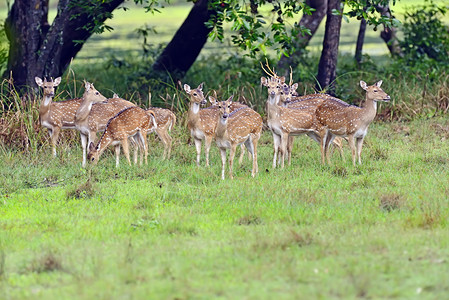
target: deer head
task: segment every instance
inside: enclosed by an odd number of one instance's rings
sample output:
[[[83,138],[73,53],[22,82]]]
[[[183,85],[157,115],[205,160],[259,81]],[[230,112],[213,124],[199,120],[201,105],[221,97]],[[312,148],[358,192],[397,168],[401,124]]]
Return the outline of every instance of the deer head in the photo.
[[[100,154],[99,148],[97,145],[97,147],[91,142],[89,145],[89,151],[87,155],[87,160],[90,162],[94,165],[96,165],[98,161]]]
[[[277,104],[284,106],[288,105],[291,101],[293,97],[293,96],[296,92],[296,90],[298,87],[298,83],[296,83],[290,86],[286,84],[284,84],[280,90],[280,96],[279,103]]]
[[[54,95],[55,87],[56,87],[60,84],[61,80],[61,77],[56,78],[54,81],[51,78],[48,82],[45,77],[43,81],[40,77],[35,77],[35,81],[36,83],[39,87],[43,88],[44,96],[53,97]]]
[[[186,93],[190,95],[190,101],[194,103],[205,104],[207,103],[207,101],[204,96],[202,91],[204,83],[201,83],[197,88],[192,90],[190,86],[188,84],[184,84],[184,89]]]
[[[221,118],[224,121],[228,118],[231,112],[231,106],[233,98],[233,95],[226,100],[227,101],[218,102],[218,106]]]
[[[269,79],[265,78],[266,77],[261,77],[261,83],[262,85],[267,87],[268,91],[269,99],[274,100],[276,96],[280,91],[281,88],[285,81],[285,77],[283,76],[279,78],[277,77],[269,77]]]
[[[107,98],[100,93],[100,92],[96,90],[93,84],[88,82],[84,81],[85,87],[85,91],[83,95],[84,102],[85,101],[89,101],[87,102],[95,104],[93,103],[107,102]]]
[[[381,80],[371,86],[368,86],[365,81],[360,81],[360,85],[366,92],[366,97],[367,101],[368,99],[374,101],[380,101],[389,102],[390,100],[390,96],[383,91],[380,87],[383,81]]]

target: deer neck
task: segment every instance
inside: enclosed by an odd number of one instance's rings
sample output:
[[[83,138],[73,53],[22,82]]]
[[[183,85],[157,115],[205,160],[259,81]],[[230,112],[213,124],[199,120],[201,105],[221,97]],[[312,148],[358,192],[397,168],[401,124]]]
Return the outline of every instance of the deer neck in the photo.
[[[198,121],[199,123],[199,115],[200,107],[200,103],[195,102],[191,102],[190,105],[188,113],[188,126],[190,129],[198,127],[197,126]]]
[[[39,107],[39,115],[41,119],[50,112],[52,101],[52,97],[47,95],[45,95]]]
[[[280,109],[277,103],[279,99],[280,95],[270,96],[272,95],[270,95],[267,102],[267,117],[270,122],[275,120],[279,119],[280,113]]]
[[[89,114],[91,111],[93,103],[92,102],[83,97],[83,100],[80,105],[76,113],[75,118],[75,122],[80,125],[82,124],[86,124],[88,122],[88,118]]]
[[[373,121],[376,115],[377,111],[377,102],[367,97],[366,96],[364,105],[362,107],[363,113],[361,118],[369,122]]]
[[[111,136],[110,137],[110,133],[105,130],[105,131],[98,142],[97,147],[99,152],[99,156],[101,156],[101,155],[107,147],[111,144],[113,140]]]
[[[219,116],[215,132],[216,138],[223,138],[226,136],[227,132],[228,118],[224,119],[223,120],[222,116]]]

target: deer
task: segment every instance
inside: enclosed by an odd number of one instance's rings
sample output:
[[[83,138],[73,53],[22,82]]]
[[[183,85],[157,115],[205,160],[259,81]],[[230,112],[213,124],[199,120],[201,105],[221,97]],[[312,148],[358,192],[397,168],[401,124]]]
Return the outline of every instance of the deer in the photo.
[[[356,155],[359,164],[361,164],[361,153],[364,139],[367,133],[369,126],[376,116],[377,110],[377,101],[390,102],[390,96],[381,89],[382,79],[373,85],[369,86],[364,81],[360,81],[360,86],[366,91],[365,102],[362,107],[351,105],[339,99],[326,101],[319,105],[316,111],[317,120],[321,123],[324,128],[320,133],[321,139],[321,153],[323,165],[325,162],[325,157],[327,157],[329,145],[335,137],[347,137],[352,153],[352,160],[354,167],[356,164]]]
[[[155,120],[158,127],[152,127],[148,132],[148,133],[156,132],[156,133],[163,143],[164,147],[163,160],[170,159],[172,143],[172,137],[168,134],[176,123],[176,116],[171,110],[157,107],[152,107],[147,110],[151,115],[152,112],[155,116]]]
[[[196,89],[192,89],[188,84],[184,84],[184,89],[190,98],[188,114],[188,127],[195,144],[197,155],[196,163],[198,167],[200,164],[201,144],[203,139],[205,142],[206,162],[206,166],[209,166],[209,153],[213,137],[214,137],[218,111],[213,109],[201,109],[199,105],[205,105],[207,101],[204,96],[202,91],[204,83],[201,83]]]
[[[295,96],[298,85],[298,83],[292,84],[290,79],[290,85],[284,84],[280,92],[280,98],[279,102],[281,106],[300,109],[309,113],[314,116],[313,125],[313,131],[306,133],[306,135],[319,144],[321,140],[319,133],[322,126],[316,119],[315,112],[318,106],[329,99],[338,100],[339,99],[329,95],[320,93],[312,94],[301,96]],[[345,160],[342,145],[342,138],[337,137],[331,142],[339,151],[344,162]],[[293,147],[294,136],[290,136],[288,141],[287,148],[288,164],[291,165],[291,155]]]
[[[75,114],[82,100],[81,98],[55,102],[52,101],[55,94],[55,89],[61,82],[61,77],[57,77],[54,81],[51,78],[48,82],[45,77],[43,81],[40,77],[35,77],[36,84],[43,89],[43,99],[40,104],[39,109],[39,121],[42,127],[46,127],[49,133],[52,147],[52,153],[54,157],[57,157],[56,146],[61,129],[75,129]]]
[[[257,145],[260,138],[263,124],[262,118],[257,112],[246,106],[231,112],[231,110],[233,95],[225,101],[223,101],[218,105],[219,111],[218,119],[216,123],[215,134],[216,143],[220,151],[222,163],[221,179],[225,180],[226,156],[227,149],[230,149],[229,166],[229,175],[232,180],[233,178],[233,162],[237,145],[244,143],[249,152],[251,153],[253,161],[251,176],[254,177],[257,172],[258,174],[257,151]]]
[[[261,84],[268,87],[269,95],[266,106],[267,110],[267,120],[268,126],[272,132],[273,136],[274,151],[273,162],[273,168],[276,168],[277,154],[280,151],[280,160],[281,168],[284,168],[285,155],[286,153],[289,136],[308,134],[313,134],[315,131],[313,119],[313,115],[306,111],[296,108],[283,107],[279,105],[281,88],[285,78],[283,77],[278,78],[274,77],[269,78],[261,77]]]
[[[97,91],[92,83],[85,82],[85,91],[82,97],[82,101],[77,110],[75,116],[75,127],[80,132],[83,157],[82,166],[85,167],[86,163],[87,148],[89,144],[95,142],[97,132],[105,130],[108,120],[125,108],[135,106],[135,104],[120,98],[116,98],[108,99],[102,95],[99,91]]]
[[[140,151],[140,165],[142,165],[143,155],[146,165],[147,163],[148,148],[147,137],[147,132],[151,126],[157,126],[155,119],[155,115],[152,111],[148,111],[136,106],[132,106],[122,110],[113,117],[107,122],[106,127],[101,137],[95,146],[92,141],[89,144],[89,151],[87,155],[88,160],[93,164],[97,164],[100,156],[109,145],[115,146],[116,160],[116,167],[119,167],[120,144],[122,145],[124,153],[129,165],[131,165],[129,154],[129,149],[128,138],[133,137],[137,144]]]

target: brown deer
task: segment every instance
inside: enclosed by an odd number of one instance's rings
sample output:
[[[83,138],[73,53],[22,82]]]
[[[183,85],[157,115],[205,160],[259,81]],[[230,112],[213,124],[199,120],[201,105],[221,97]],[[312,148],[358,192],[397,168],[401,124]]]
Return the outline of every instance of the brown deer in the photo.
[[[305,134],[320,145],[321,139],[319,133],[322,129],[322,125],[317,121],[315,114],[317,107],[329,99],[339,100],[339,99],[329,95],[319,93],[302,96],[295,96],[298,85],[297,83],[288,85],[286,83],[281,89],[279,102],[281,106],[286,107],[300,109],[311,114],[314,118],[312,128],[314,130]],[[344,162],[345,160],[342,145],[342,138],[337,137],[331,142],[339,151]],[[291,162],[291,155],[293,147],[294,136],[289,136],[287,147],[288,163],[290,166]]]
[[[119,112],[124,109],[135,105],[135,104],[120,98],[107,99],[99,92],[95,89],[94,85],[88,82],[85,82],[85,91],[82,98],[82,101],[77,110],[75,116],[75,123],[76,129],[80,131],[81,141],[83,153],[83,159],[82,166],[86,166],[86,160],[87,148],[89,144],[95,142],[97,132],[104,131],[108,121]]]
[[[219,104],[219,114],[215,132],[215,139],[221,155],[222,163],[222,179],[225,179],[226,153],[226,149],[230,149],[229,168],[229,175],[232,180],[233,178],[233,162],[237,145],[244,143],[246,147],[251,154],[253,159],[253,165],[251,174],[253,178],[258,171],[257,156],[257,145],[261,134],[263,123],[261,116],[249,107],[242,107],[231,112],[232,100],[232,95],[228,100],[224,101]]]
[[[321,131],[321,152],[323,164],[325,157],[328,157],[328,149],[329,145],[336,136],[341,137],[348,137],[348,142],[351,148],[353,165],[355,166],[357,155],[359,164],[361,164],[361,154],[364,137],[366,136],[370,123],[374,120],[377,110],[377,101],[390,101],[390,96],[381,89],[382,80],[369,87],[364,81],[360,81],[360,85],[366,92],[366,96],[364,106],[360,107],[350,105],[338,99],[326,101],[319,105],[316,111],[317,120],[322,124],[325,129]]]
[[[54,102],[52,100],[54,96],[55,88],[61,83],[61,77],[48,81],[44,77],[44,81],[40,77],[35,77],[35,81],[37,85],[43,88],[43,99],[40,104],[39,111],[39,121],[42,126],[48,129],[51,141],[53,157],[57,155],[56,150],[56,145],[61,129],[75,129],[75,114],[82,100],[83,99],[72,99],[64,101]]]
[[[129,165],[131,165],[129,154],[128,138],[132,136],[137,143],[140,153],[140,164],[142,166],[143,154],[145,158],[145,164],[147,164],[148,147],[147,140],[147,133],[152,123],[154,127],[156,125],[154,120],[155,116],[151,111],[146,111],[141,108],[136,106],[132,106],[124,109],[108,121],[104,132],[96,146],[91,142],[89,145],[89,152],[87,156],[88,160],[94,164],[98,162],[100,156],[109,145],[115,146],[116,158],[116,167],[120,166],[119,165],[120,143],[122,145],[124,153]]]
[[[171,110],[162,108],[155,107],[151,107],[146,111],[151,112],[155,115],[155,120],[157,124],[157,127],[152,127],[148,133],[156,132],[156,133],[163,143],[164,147],[163,159],[170,159],[172,143],[172,137],[168,134],[176,123],[176,116]]]
[[[277,163],[277,154],[280,153],[280,160],[281,168],[284,168],[285,155],[286,153],[289,136],[296,135],[300,135],[310,133],[314,133],[313,120],[314,116],[306,111],[299,109],[279,106],[279,103],[282,89],[285,78],[283,77],[278,78],[273,76],[268,79],[264,77],[261,77],[261,84],[268,87],[268,94],[269,94],[266,107],[267,109],[267,120],[268,126],[272,132],[273,136],[274,151],[273,164],[273,168],[275,168]]]
[[[207,102],[202,92],[203,84],[202,82],[196,89],[191,89],[189,85],[184,84],[184,90],[190,97],[190,101],[188,115],[188,127],[195,144],[197,155],[196,163],[199,166],[200,161],[201,147],[202,140],[205,140],[206,166],[209,166],[209,153],[212,141],[215,134],[215,130],[218,114],[217,110],[205,108],[201,110],[200,105],[205,105]]]

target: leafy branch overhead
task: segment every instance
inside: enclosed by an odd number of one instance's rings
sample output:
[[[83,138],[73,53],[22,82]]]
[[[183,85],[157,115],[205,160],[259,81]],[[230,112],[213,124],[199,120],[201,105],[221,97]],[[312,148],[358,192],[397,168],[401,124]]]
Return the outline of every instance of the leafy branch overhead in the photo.
[[[296,51],[298,36],[311,35],[311,30],[299,24],[301,14],[311,15],[315,9],[306,4],[306,1],[296,1],[252,0],[248,1],[228,0],[215,0],[210,3],[210,9],[216,12],[206,24],[211,29],[210,36],[211,40],[217,39],[223,42],[225,35],[225,24],[230,24],[232,42],[240,48],[249,52],[250,57],[254,57],[261,52],[265,55],[268,47],[276,50],[279,56],[289,56]],[[393,17],[382,16],[379,11],[383,7],[389,5],[389,0],[371,0],[354,1],[343,1],[347,9],[342,13],[337,10],[333,10],[333,14],[341,14],[348,22],[348,17],[360,19],[365,18],[368,24],[373,25],[375,30],[380,24],[388,27],[397,26],[400,22]]]

